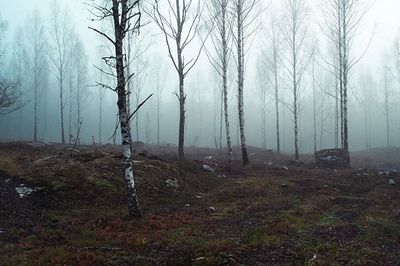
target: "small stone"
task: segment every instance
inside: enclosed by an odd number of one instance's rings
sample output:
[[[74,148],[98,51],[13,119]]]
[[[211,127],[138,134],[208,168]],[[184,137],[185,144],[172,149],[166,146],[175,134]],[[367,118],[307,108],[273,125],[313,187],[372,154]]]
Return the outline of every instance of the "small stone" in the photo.
[[[207,211],[208,210],[210,212],[216,212],[216,211],[215,207],[208,207]]]
[[[167,185],[167,187],[171,187],[175,188],[175,189],[179,187],[178,182],[178,181],[175,177],[172,181],[172,179],[168,179],[165,181]]]
[[[390,179],[389,182],[390,185],[395,186],[396,184],[394,180],[392,179]]]
[[[205,171],[214,173],[214,169],[208,165],[204,164],[202,167],[203,170]]]
[[[188,207],[186,208],[190,207],[190,204],[185,204],[185,207]]]
[[[288,187],[288,184],[282,184],[281,187],[284,188]]]

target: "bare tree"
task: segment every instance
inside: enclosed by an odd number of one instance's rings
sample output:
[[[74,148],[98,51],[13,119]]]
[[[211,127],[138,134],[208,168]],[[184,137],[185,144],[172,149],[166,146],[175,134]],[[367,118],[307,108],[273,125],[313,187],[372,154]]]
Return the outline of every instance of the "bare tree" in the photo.
[[[350,72],[366,53],[372,40],[372,36],[365,50],[360,53],[361,55],[357,57],[353,56],[351,51],[357,32],[364,17],[372,5],[373,2],[369,1],[355,0],[329,0],[325,2],[324,9],[324,16],[326,19],[326,35],[336,48],[336,55],[334,64],[329,64],[334,66],[338,81],[339,98],[340,106],[340,117],[341,139],[342,148],[348,151],[349,150],[348,115],[348,93],[349,76]]]
[[[246,57],[248,49],[251,45],[251,43],[254,39],[252,37],[259,25],[255,24],[257,18],[260,14],[261,11],[258,0],[233,0],[233,8],[232,12],[235,18],[236,34],[233,34],[233,39],[237,49],[237,59],[236,57],[238,80],[238,112],[241,149],[242,151],[242,159],[243,165],[249,165],[249,160],[246,146],[245,127],[244,100],[244,85]]]
[[[280,89],[279,78],[281,69],[283,48],[282,50],[283,43],[282,38],[282,25],[278,22],[278,18],[276,14],[272,12],[269,24],[267,25],[266,34],[266,45],[267,47],[264,52],[266,56],[265,61],[267,68],[268,72],[272,75],[273,79],[274,97],[275,106],[276,124],[275,123],[276,131],[276,149],[279,154],[281,150],[280,139],[280,110],[279,106],[280,102],[280,98],[279,87]],[[271,11],[275,12],[275,10]]]
[[[207,9],[212,22],[210,26],[211,30],[210,39],[213,46],[213,53],[206,50],[208,58],[215,71],[222,79],[222,85],[224,117],[228,155],[232,157],[232,142],[231,138],[229,117],[228,102],[228,69],[230,58],[230,52],[231,32],[228,27],[231,23],[231,15],[229,11],[229,0],[211,0],[208,4]]]
[[[179,81],[179,92],[174,92],[178,99],[180,108],[179,115],[179,135],[178,156],[181,161],[185,159],[184,149],[185,137],[185,104],[186,100],[185,87],[185,79],[190,71],[191,71],[199,59],[204,42],[203,42],[193,58],[192,58],[185,62],[185,52],[197,35],[199,33],[201,20],[201,9],[200,1],[188,0],[189,1],[181,0],[168,0],[166,4],[167,6],[167,10],[162,10],[161,5],[157,0],[153,5],[153,10],[148,12],[162,32],[165,38],[169,56],[178,75]]]
[[[65,80],[68,68],[71,60],[70,55],[71,55],[70,50],[72,46],[71,39],[72,41],[72,27],[69,14],[66,9],[62,9],[59,2],[55,0],[52,5],[50,28],[49,34],[51,41],[48,47],[48,52],[50,60],[55,68],[53,73],[58,82],[60,103],[60,119],[61,141],[65,145],[65,136],[64,113],[66,103],[64,98]]]
[[[140,23],[141,13],[139,0],[113,0],[98,4],[91,2],[87,4],[93,8],[91,8],[93,16],[100,21],[104,21],[112,18],[114,38],[106,33],[94,28],[90,28],[108,40],[115,49],[114,54],[103,58],[105,62],[114,69],[113,73],[107,73],[111,76],[115,77],[117,84],[117,88],[107,87],[116,92],[118,96],[119,123],[120,123],[122,146],[122,150],[124,170],[124,178],[127,191],[128,201],[128,208],[131,215],[135,217],[141,217],[141,212],[135,186],[133,166],[131,159],[131,135],[129,123],[132,114],[129,114],[127,108],[127,94],[126,85],[133,76],[126,76],[126,69],[124,49],[124,41],[127,35],[132,32],[138,33],[140,28]]]
[[[30,79],[29,86],[31,88],[33,95],[33,120],[34,124],[33,133],[34,142],[38,140],[39,109],[42,96],[47,86],[48,80],[48,63],[46,53],[46,46],[45,29],[39,11],[35,9],[28,19],[25,26],[26,30],[25,34],[26,38],[26,52],[25,57],[28,75]]]
[[[304,0],[286,0],[286,8],[285,19],[287,22],[287,29],[285,38],[288,46],[288,54],[286,58],[286,70],[291,83],[290,91],[293,96],[293,103],[287,106],[293,115],[294,131],[294,140],[295,160],[299,160],[299,118],[301,99],[304,88],[302,81],[310,61],[310,56],[307,52],[306,48],[306,37],[307,33],[306,20],[308,11]]]
[[[269,75],[266,75],[266,71],[268,73],[265,68],[266,65],[264,61],[265,61],[265,55],[261,55],[258,59],[257,66],[257,89],[259,102],[259,106],[261,114],[261,139],[262,147],[263,149],[267,149],[267,133],[266,135],[267,129],[267,125],[266,121],[267,117],[267,100],[268,86],[270,86]]]
[[[84,104],[88,97],[87,89],[88,69],[88,57],[85,50],[83,43],[80,39],[76,39],[76,41],[74,45],[74,49],[75,53],[73,57],[72,65],[72,69],[74,69],[76,73],[75,76],[76,80],[75,81],[75,87],[76,89],[75,94],[76,110],[75,127],[76,131],[80,130],[82,125],[83,118],[82,113],[83,107],[84,109]],[[80,140],[78,134],[76,136],[76,143],[80,145]]]
[[[18,104],[20,85],[19,81],[12,81],[7,79],[3,73],[2,69],[5,59],[7,50],[6,45],[4,41],[5,39],[8,26],[7,22],[2,20],[0,15],[0,115],[8,114],[22,107],[22,106]]]
[[[24,83],[23,78],[25,70],[25,53],[26,55],[25,46],[25,38],[23,32],[23,27],[18,27],[14,34],[14,39],[12,53],[12,68],[14,75],[15,80],[19,81],[18,101],[17,105],[21,107],[18,114],[18,121],[15,121],[17,129],[19,133],[19,140],[23,139],[23,125],[22,121],[23,115],[22,116],[23,110],[23,99],[22,97],[23,93],[23,89]]]
[[[128,110],[130,113],[131,107],[132,96],[134,96],[135,109],[139,106],[141,99],[142,88],[144,87],[147,75],[148,60],[146,56],[148,50],[151,45],[152,40],[148,34],[141,34],[137,36],[131,33],[127,37],[125,41],[126,59],[126,75],[129,76],[135,71],[134,79],[129,80],[127,83],[128,100],[127,105]],[[140,114],[136,113],[135,117],[136,139],[138,142],[140,139],[139,135],[140,129]],[[135,37],[135,42],[132,41]]]
[[[161,113],[161,109],[163,90],[164,86],[161,85],[164,84],[165,76],[165,72],[164,65],[163,65],[161,57],[157,56],[156,57],[154,61],[154,62],[158,62],[152,66],[153,70],[152,72],[155,74],[155,85],[154,83],[156,95],[157,123],[157,145],[160,146],[160,125]]]
[[[391,144],[390,133],[390,75],[389,67],[386,65],[384,67],[383,87],[384,85],[384,110],[385,120],[386,128],[385,126],[386,132],[386,141],[387,157],[390,158],[390,148]]]
[[[361,72],[360,76],[359,81],[360,92],[359,97],[356,97],[361,106],[363,110],[364,125],[365,143],[365,149],[369,150],[372,146],[372,123],[373,103],[376,96],[374,92],[377,90],[376,83],[373,78],[372,74],[369,72]]]

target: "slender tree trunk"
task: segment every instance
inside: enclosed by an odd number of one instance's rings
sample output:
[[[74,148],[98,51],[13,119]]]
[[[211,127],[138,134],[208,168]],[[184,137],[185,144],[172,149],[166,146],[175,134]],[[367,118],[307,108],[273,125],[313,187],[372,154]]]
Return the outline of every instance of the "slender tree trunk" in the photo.
[[[59,81],[60,99],[60,116],[61,122],[60,120],[61,126],[61,138],[62,144],[65,144],[65,139],[64,122],[64,112],[63,87],[63,70],[61,70],[60,73]]]
[[[314,149],[314,153],[316,153],[317,149],[317,126],[316,107],[316,97],[315,78],[315,61],[313,61],[312,70],[312,79],[313,101],[313,125],[314,133],[313,131]],[[314,58],[313,60],[315,60]]]
[[[34,88],[34,141],[37,141],[38,139],[38,99],[39,101],[38,92],[38,83],[37,70],[35,67]]]
[[[76,86],[77,91],[76,95],[77,111],[77,125],[80,130],[82,126],[81,107],[81,81],[82,83],[80,70],[81,68],[79,61],[80,62],[78,59],[78,63],[77,70],[78,68],[77,75],[77,88]],[[80,138],[78,134],[76,135],[78,145],[80,145]]]
[[[349,151],[348,136],[348,70],[348,55],[347,32],[347,20],[346,18],[347,14],[346,5],[346,1],[343,1],[343,7],[342,12],[343,20],[342,24],[343,30],[343,82],[343,147],[347,152]]]
[[[384,92],[385,110],[386,134],[386,141],[387,157],[390,158],[390,130],[389,111],[389,101],[388,86],[387,73],[387,69],[385,68],[384,86],[385,91]]]
[[[274,59],[275,63],[274,79],[275,97],[275,103],[276,121],[276,139],[277,151],[278,155],[281,151],[280,144],[280,121],[279,102],[279,94],[278,79],[277,66],[276,59]]]
[[[227,12],[225,5],[222,5],[222,17],[223,15],[222,22],[222,53],[223,51],[222,60],[223,83],[223,93],[224,113],[225,127],[228,155],[231,160],[233,154],[232,149],[232,142],[230,132],[229,112],[228,107],[228,80],[227,76],[228,68],[228,55],[229,51],[227,41],[227,31],[226,33],[227,27],[226,22],[227,16],[226,12]]]
[[[223,130],[223,118],[224,98],[223,91],[221,91],[220,104],[220,114],[219,112],[220,117],[220,121],[219,138],[220,136],[219,143],[219,149],[222,150],[222,146]]]
[[[139,81],[139,77],[140,76],[136,75],[136,88],[137,92],[136,103],[136,109],[139,105],[140,99],[140,92],[139,85],[140,87]],[[136,113],[136,138],[138,142],[140,141],[139,130],[139,113]],[[137,73],[139,73],[139,64],[136,64],[137,70],[136,74]]]
[[[320,139],[319,144],[320,150],[322,150],[323,146],[324,128],[325,124],[324,114],[325,116],[325,109],[324,107],[325,103],[325,99],[323,96],[321,103],[321,109],[320,126]]]
[[[185,103],[186,97],[184,93],[184,77],[183,73],[179,73],[179,98],[180,108],[179,133],[179,134],[178,156],[180,160],[185,160],[184,148],[184,144],[185,124]]]
[[[69,144],[72,144],[72,136],[73,138],[72,131],[72,90],[73,86],[72,75],[72,69],[70,70],[71,72],[69,78],[69,121],[68,136]]]
[[[123,29],[121,29],[119,23],[120,17],[116,14],[119,14],[117,1],[113,0],[114,2],[113,8],[116,39],[115,44],[117,79],[118,105],[121,134],[122,148],[124,171],[124,176],[128,199],[128,208],[131,215],[135,217],[140,217],[141,213],[139,205],[135,186],[133,166],[131,160],[131,149],[130,144],[131,136],[130,138],[129,116],[127,110],[127,105],[126,82],[124,68],[123,38],[124,34],[122,33]]]
[[[158,96],[157,105],[157,146],[160,146],[160,101],[159,97],[161,96]]]
[[[238,0],[237,7],[237,14],[238,34],[237,38],[238,68],[238,107],[239,119],[240,137],[242,153],[242,157],[243,165],[249,165],[249,160],[248,155],[246,147],[245,128],[244,121],[244,46],[243,48],[244,43],[244,39],[243,32],[244,28],[243,24],[242,11],[243,5],[242,0]]]
[[[297,68],[297,64],[296,43],[297,45],[296,37],[296,33],[293,29],[292,34],[292,55],[293,63],[292,61],[293,87],[293,108],[294,130],[294,140],[295,156],[295,160],[298,161],[299,159],[298,135],[299,130],[298,127],[298,99]]]
[[[335,69],[336,74],[335,77],[335,125],[334,146],[335,148],[339,148],[339,84],[337,76],[338,76],[336,68]]]

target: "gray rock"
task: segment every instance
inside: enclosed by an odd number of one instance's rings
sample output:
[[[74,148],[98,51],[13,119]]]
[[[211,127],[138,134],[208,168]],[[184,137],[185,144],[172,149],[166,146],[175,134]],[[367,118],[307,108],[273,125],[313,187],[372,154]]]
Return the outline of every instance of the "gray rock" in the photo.
[[[215,207],[209,207],[206,209],[210,212],[216,212],[216,211]]]
[[[393,186],[397,185],[396,184],[396,183],[393,179],[389,179],[389,184]]]
[[[215,172],[213,168],[208,165],[204,164],[202,167],[203,170],[205,171],[214,173]]]
[[[175,189],[179,187],[178,182],[179,181],[175,178],[173,179],[168,179],[165,181],[167,185],[167,187],[171,187],[175,188]]]

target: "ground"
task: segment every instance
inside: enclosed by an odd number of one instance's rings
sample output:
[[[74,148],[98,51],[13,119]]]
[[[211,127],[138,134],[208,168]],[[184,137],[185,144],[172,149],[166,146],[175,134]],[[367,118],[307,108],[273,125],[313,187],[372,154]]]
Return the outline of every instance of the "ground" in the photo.
[[[400,160],[385,160],[361,153],[353,154],[353,169],[314,169],[311,156],[303,156],[304,163],[290,161],[290,157],[250,147],[250,167],[242,167],[238,156],[232,162],[226,161],[224,154],[216,150],[187,148],[187,162],[176,161],[175,147],[147,147],[145,152],[134,156],[134,165],[143,218],[138,221],[129,217],[125,201],[126,197],[121,170],[121,157],[117,146],[88,146],[80,148],[80,153],[71,154],[67,146],[44,143],[6,143],[0,146],[0,265],[377,265],[399,265],[400,251],[400,189],[396,172],[385,174],[381,171],[394,166]],[[15,188],[31,188],[29,195]],[[203,165],[210,166],[215,172],[204,171]]]

